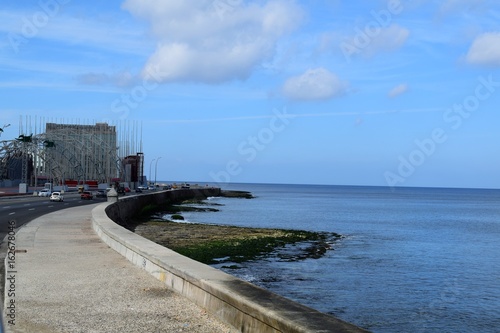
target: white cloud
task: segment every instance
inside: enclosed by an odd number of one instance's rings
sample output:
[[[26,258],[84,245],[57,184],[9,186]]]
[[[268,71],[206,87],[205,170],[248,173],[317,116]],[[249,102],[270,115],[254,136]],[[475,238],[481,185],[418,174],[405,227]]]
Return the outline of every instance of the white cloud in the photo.
[[[114,85],[120,87],[125,87],[129,86],[134,83],[136,79],[127,71],[123,71],[111,75],[104,73],[100,73],[92,72],[79,75],[76,77],[78,84],[91,85],[104,85],[109,84]]]
[[[466,56],[466,61],[471,64],[477,65],[496,66],[500,66],[500,32],[491,32],[489,33],[485,33],[477,37],[473,42]]]
[[[449,15],[455,12],[464,11],[470,12],[470,11],[482,9],[480,8],[484,7],[488,7],[487,1],[483,0],[445,0],[441,3],[438,14],[441,16]]]
[[[353,55],[361,55],[365,57],[372,57],[377,54],[383,52],[392,52],[402,47],[408,38],[410,34],[409,30],[396,24],[392,24],[387,27],[378,27],[374,28],[367,25],[364,29],[358,29],[356,34],[347,38],[345,38],[339,43],[339,47],[346,59],[351,60]]]
[[[271,0],[262,5],[254,4],[245,4],[241,1],[222,1],[222,7],[220,1],[206,0],[171,0],[167,1],[151,0],[126,0],[122,7],[133,14],[150,22],[152,31],[158,40],[158,46],[145,65],[143,75],[155,72],[162,82],[183,81],[210,83],[218,83],[238,79],[243,80],[250,76],[255,68],[273,57],[277,43],[282,36],[296,28],[302,17],[302,10],[292,2],[279,0]]]
[[[288,98],[294,100],[324,100],[343,95],[346,91],[347,87],[346,83],[341,81],[335,74],[324,68],[317,68],[315,69],[309,69],[302,75],[289,78],[285,83],[282,89],[284,95]]]
[[[396,86],[392,89],[389,91],[388,96],[391,98],[393,98],[398,96],[408,91],[408,85],[405,83],[404,83]]]
[[[144,55],[144,49],[151,46],[151,43],[138,33],[138,28],[129,23],[124,24],[116,17],[116,21],[102,20],[93,17],[85,19],[72,17],[62,11],[56,15],[50,17],[42,24],[35,21],[35,17],[48,17],[42,15],[44,11],[39,10],[33,12],[15,11],[0,11],[0,33],[5,33],[5,37],[2,41],[14,52],[22,52],[30,47],[30,43],[34,40],[56,42],[50,45],[54,48],[58,47],[66,50],[81,46],[88,48],[94,47],[100,51],[105,50],[117,53],[126,53]]]
[[[398,49],[405,43],[408,38],[410,33],[409,30],[396,24],[393,24],[386,28],[380,28],[379,34],[374,37],[368,45],[364,51],[365,55],[371,56],[377,53],[382,52],[391,52]]]

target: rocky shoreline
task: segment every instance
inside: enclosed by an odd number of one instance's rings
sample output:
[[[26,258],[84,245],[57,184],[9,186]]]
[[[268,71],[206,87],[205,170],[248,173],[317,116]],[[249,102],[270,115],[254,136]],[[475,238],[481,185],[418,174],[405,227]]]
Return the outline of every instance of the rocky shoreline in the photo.
[[[279,229],[253,228],[193,223],[186,223],[182,221],[182,211],[218,211],[217,206],[201,200],[190,200],[179,204],[171,204],[148,211],[146,216],[136,219],[133,231],[141,236],[205,264],[224,263],[238,263],[268,255],[285,246],[296,245],[294,254],[283,260],[300,260],[308,258],[319,258],[332,248],[331,244],[343,236],[334,233]],[[224,191],[223,196],[238,198],[253,198],[252,193],[241,191]]]
[[[232,190],[231,191],[227,190],[221,190],[221,192],[220,196],[227,197],[236,198],[240,198],[251,199],[255,198],[251,192],[244,191],[240,191]]]

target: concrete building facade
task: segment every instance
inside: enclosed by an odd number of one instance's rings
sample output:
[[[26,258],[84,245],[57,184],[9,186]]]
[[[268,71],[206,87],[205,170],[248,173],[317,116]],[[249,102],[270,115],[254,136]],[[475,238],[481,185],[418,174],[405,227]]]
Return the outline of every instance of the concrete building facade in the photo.
[[[85,125],[46,123],[44,147],[41,156],[42,160],[40,164],[42,173],[53,176],[54,183],[64,183],[65,180],[75,180],[79,183],[84,183],[90,181],[96,181],[99,183],[108,183],[113,179],[120,177],[121,162],[118,156],[117,137],[116,127],[108,125],[107,123],[97,123],[94,125]]]

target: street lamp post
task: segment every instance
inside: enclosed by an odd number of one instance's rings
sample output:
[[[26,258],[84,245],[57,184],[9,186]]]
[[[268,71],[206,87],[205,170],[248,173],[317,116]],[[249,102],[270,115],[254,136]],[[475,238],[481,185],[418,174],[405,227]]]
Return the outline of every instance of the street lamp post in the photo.
[[[161,160],[161,157],[157,158],[155,165],[155,185],[156,187],[157,178],[156,180],[157,172],[157,165],[160,158]]]
[[[153,159],[150,163],[149,176],[148,182],[150,182],[152,178],[151,175],[151,169],[152,163],[157,159]]]

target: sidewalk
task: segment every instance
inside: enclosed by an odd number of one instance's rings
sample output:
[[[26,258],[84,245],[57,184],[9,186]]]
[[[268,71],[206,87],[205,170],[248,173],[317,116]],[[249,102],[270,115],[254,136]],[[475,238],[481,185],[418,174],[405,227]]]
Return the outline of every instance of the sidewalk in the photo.
[[[0,197],[5,196],[9,196],[28,195],[33,195],[33,193],[32,191],[28,193],[19,193],[19,187],[0,187]]]
[[[204,310],[185,298],[167,289],[161,282],[128,261],[101,241],[92,229],[90,213],[95,204],[66,209],[37,218],[16,232],[16,252],[14,274],[10,274],[7,266],[6,271],[6,280],[14,275],[15,297],[8,297],[9,281],[6,285],[5,296],[6,306],[15,299],[15,327],[7,322],[12,319],[7,316],[5,325],[8,332],[52,333],[57,332],[107,333],[116,332],[212,332],[216,333],[237,331],[207,314]]]

